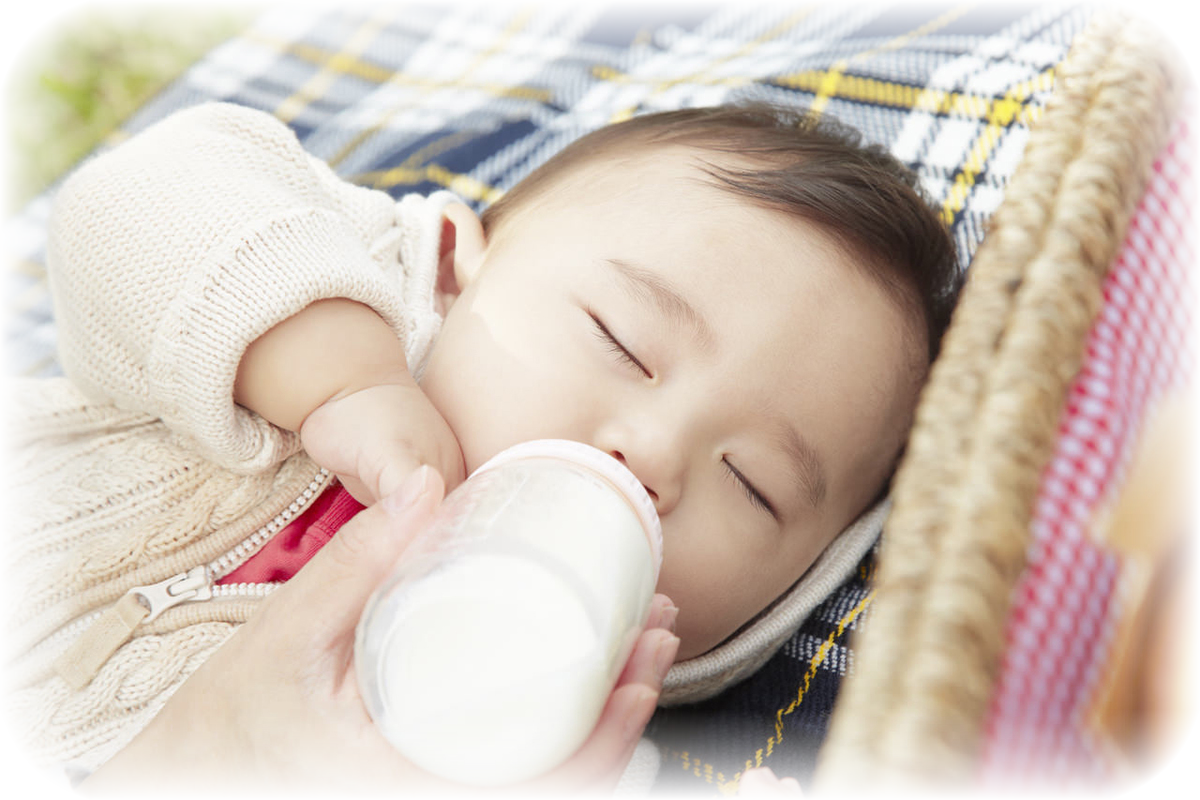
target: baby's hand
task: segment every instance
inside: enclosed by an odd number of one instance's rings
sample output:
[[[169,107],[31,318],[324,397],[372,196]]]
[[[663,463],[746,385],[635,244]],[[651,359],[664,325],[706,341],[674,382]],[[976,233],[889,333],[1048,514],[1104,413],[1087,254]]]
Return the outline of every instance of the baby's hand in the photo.
[[[396,490],[410,474],[423,464],[429,464],[441,474],[448,490],[463,480],[465,471],[460,446],[449,426],[414,381],[375,385],[343,395],[336,395],[311,412],[300,427],[301,442],[312,459],[335,474],[355,499],[368,506]]]
[[[426,463],[440,472],[448,490],[464,479],[462,451],[446,421],[431,404],[408,371],[403,342],[373,309],[346,298],[329,298],[315,302],[268,330],[248,346],[240,361],[233,391],[234,401],[282,429],[299,432],[303,446],[317,463],[335,473],[355,498],[366,506],[390,494],[419,466]]]
[[[764,765],[760,768],[746,771],[738,783],[738,799],[743,800],[804,800],[804,795],[796,778],[786,777],[782,781]]]

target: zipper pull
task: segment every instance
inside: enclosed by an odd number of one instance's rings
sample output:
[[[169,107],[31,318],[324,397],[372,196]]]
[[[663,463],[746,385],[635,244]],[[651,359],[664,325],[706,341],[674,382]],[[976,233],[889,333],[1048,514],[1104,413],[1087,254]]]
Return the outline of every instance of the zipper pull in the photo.
[[[210,599],[212,595],[212,581],[206,566],[202,565],[151,585],[132,588],[107,610],[55,661],[54,670],[77,692],[90,682],[113,653],[129,639],[138,625],[152,621],[167,609],[183,603]]]
[[[184,573],[179,574],[155,584],[131,589],[126,594],[135,596],[140,605],[147,610],[148,614],[141,622],[151,622],[167,609],[186,602],[200,601],[212,599],[212,583],[206,566],[200,565]]]

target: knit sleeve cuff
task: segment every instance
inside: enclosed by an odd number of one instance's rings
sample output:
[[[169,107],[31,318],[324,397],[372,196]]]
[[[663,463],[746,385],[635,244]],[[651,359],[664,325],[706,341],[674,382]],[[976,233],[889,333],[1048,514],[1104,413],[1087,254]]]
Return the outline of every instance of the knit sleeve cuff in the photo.
[[[164,313],[147,366],[152,390],[161,401],[161,416],[171,427],[192,439],[203,455],[222,466],[240,471],[258,471],[299,450],[299,435],[276,427],[233,402],[233,391],[238,365],[248,346],[273,326],[320,299],[339,297],[361,302],[375,310],[403,340],[404,330],[396,274],[385,271],[369,254],[361,241],[335,212],[315,209],[279,215],[257,225],[253,231],[215,248],[201,268],[195,271]]]

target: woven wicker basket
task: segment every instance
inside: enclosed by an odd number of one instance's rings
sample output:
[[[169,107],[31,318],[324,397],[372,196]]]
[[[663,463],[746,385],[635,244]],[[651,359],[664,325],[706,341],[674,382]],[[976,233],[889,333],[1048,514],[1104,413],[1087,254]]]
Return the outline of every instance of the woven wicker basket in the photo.
[[[921,402],[915,428],[893,492],[894,510],[886,527],[872,620],[859,640],[854,672],[843,690],[819,767],[817,783],[824,789],[903,787],[911,784],[976,782],[1009,633],[1009,616],[1015,589],[1026,568],[1038,491],[1058,438],[1065,400],[1081,366],[1088,337],[1104,300],[1103,285],[1179,115],[1185,75],[1168,57],[1169,48],[1147,28],[1115,13],[1095,18],[1057,75],[1055,94],[1036,129],[971,268],[967,286]]]

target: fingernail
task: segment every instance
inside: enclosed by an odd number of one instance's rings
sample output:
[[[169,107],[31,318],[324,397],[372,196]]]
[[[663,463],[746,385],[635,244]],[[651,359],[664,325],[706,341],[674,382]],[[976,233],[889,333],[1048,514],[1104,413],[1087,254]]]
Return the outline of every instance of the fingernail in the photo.
[[[432,468],[427,465],[422,465],[409,476],[396,491],[384,498],[381,502],[388,513],[394,515],[399,514],[414,506],[419,499],[427,492],[430,484],[430,475]]]
[[[659,643],[655,653],[654,662],[655,673],[659,681],[664,680],[676,657],[680,642],[678,637],[671,635]]]
[[[676,606],[672,605],[664,609],[662,617],[662,627],[673,633],[675,631],[677,619],[680,610]]]

